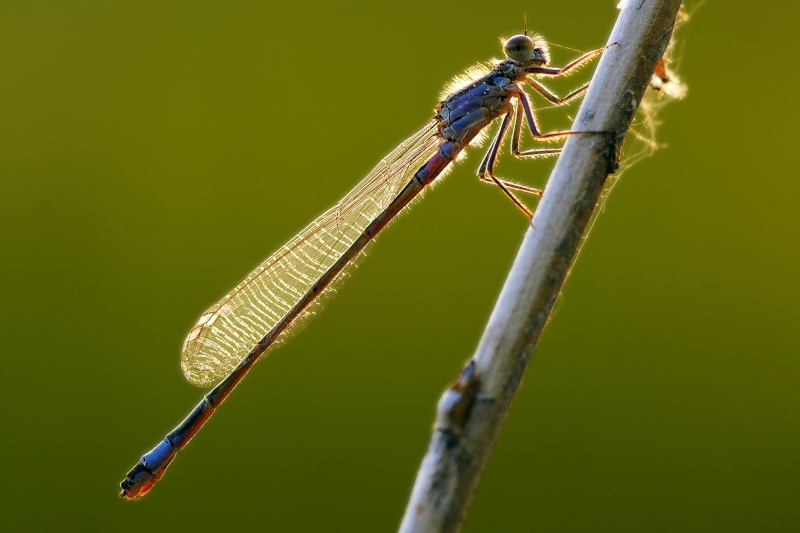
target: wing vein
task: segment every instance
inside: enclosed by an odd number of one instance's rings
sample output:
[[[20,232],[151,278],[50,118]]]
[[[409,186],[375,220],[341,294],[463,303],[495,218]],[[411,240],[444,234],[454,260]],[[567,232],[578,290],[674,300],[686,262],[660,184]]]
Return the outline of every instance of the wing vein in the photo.
[[[439,144],[435,119],[427,124],[386,157],[353,189],[331,209],[322,214],[295,237],[269,257],[216,304],[204,313],[185,341],[181,359],[182,371],[191,383],[202,386],[210,385],[230,372],[262,337],[284,318],[317,281],[348,249],[364,230],[388,205],[413,176],[413,172],[435,153]],[[319,295],[276,340],[276,347],[310,318],[322,300]],[[352,268],[353,261],[337,276],[337,282],[346,278]],[[335,281],[324,292],[328,296],[335,293]]]

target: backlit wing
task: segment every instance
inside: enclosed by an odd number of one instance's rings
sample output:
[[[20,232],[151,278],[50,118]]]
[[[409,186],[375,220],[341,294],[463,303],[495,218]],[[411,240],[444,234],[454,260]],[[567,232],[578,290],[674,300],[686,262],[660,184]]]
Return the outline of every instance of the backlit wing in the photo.
[[[439,144],[435,119],[405,141],[387,156],[351,191],[337,204],[314,221],[289,242],[269,257],[224,297],[204,313],[189,333],[184,345],[181,357],[181,368],[188,381],[199,386],[211,385],[228,374],[256,344],[260,339],[276,325],[324,273],[335,263],[376,216],[382,212],[419,169],[437,150]],[[312,317],[321,295],[275,340],[274,348]],[[344,280],[352,262],[338,276],[337,281]],[[336,282],[321,292],[331,293]]]

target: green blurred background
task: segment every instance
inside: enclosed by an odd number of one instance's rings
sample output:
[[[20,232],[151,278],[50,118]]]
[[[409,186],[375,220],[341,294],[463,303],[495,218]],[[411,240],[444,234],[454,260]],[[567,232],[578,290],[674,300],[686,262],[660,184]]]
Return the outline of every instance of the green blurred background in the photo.
[[[475,180],[475,153],[385,234],[357,274],[313,325],[262,363],[144,500],[120,501],[117,486],[129,468],[189,411],[203,393],[185,382],[178,367],[180,344],[197,317],[265,257],[351,188],[379,159],[429,118],[443,84],[467,66],[500,55],[499,38],[522,31],[522,18],[553,42],[584,51],[604,44],[617,13],[611,0],[554,2],[267,3],[263,2],[0,2],[0,329],[4,385],[0,447],[0,517],[3,531],[143,529],[153,531],[395,531],[427,443],[438,397],[473,351],[527,225],[501,193]],[[800,254],[794,52],[800,7],[794,2],[708,1],[681,31],[680,73],[690,86],[688,97],[666,109],[658,139],[670,146],[629,169],[616,186],[570,278],[528,371],[464,525],[463,531],[797,531],[800,515],[800,397],[797,329]],[[542,185],[554,161],[513,162],[501,161],[500,175]],[[574,108],[540,112],[547,130],[567,125]],[[562,95],[591,73],[550,84]],[[555,47],[554,64],[564,64],[578,53]]]

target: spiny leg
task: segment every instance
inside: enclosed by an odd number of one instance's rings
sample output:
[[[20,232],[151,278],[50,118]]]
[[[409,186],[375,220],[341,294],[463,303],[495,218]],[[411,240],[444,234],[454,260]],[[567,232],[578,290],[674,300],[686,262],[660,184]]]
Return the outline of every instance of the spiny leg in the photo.
[[[531,211],[521,205],[521,201],[509,190],[525,192],[541,196],[544,192],[540,189],[497,178],[493,173],[496,159],[504,136],[508,128],[511,112],[509,111],[505,116],[497,135],[483,159],[479,169],[478,177],[482,181],[498,185],[512,200],[519,207],[531,217]],[[530,157],[556,155],[561,152],[561,148],[547,149],[535,149],[523,151],[519,149],[520,144],[523,108],[528,116],[529,126],[535,139],[540,140],[556,140],[579,132],[559,132],[548,134],[541,134],[535,122],[532,110],[523,92],[516,107],[514,129],[512,137],[512,153],[518,157]]]
[[[525,82],[527,83],[548,100],[557,106],[564,105],[566,104],[576,97],[583,95],[589,87],[588,83],[570,93],[562,98],[559,97],[537,81],[530,78],[525,78]]]
[[[533,194],[541,197],[544,192],[540,189],[510,181],[494,177],[486,177],[488,176],[480,177],[479,175],[479,179],[484,182],[494,185],[498,182],[508,189]]]
[[[495,179],[503,184],[506,188],[541,196],[544,192],[540,189],[510,181],[486,176],[481,174],[487,168],[490,155],[495,151],[495,155],[498,155],[496,150],[494,150],[494,146],[490,146],[490,148],[485,155],[480,167],[478,176],[481,181],[492,184],[496,184]],[[512,149],[516,155],[520,155],[518,152],[520,119],[521,107],[515,119],[515,130],[512,139]],[[525,155],[537,155],[542,156],[555,155],[561,152],[561,149],[544,149],[540,150],[530,150],[535,153]]]
[[[517,184],[506,182],[494,176],[493,172],[494,166],[502,141],[507,130],[511,119],[511,113],[510,111],[505,114],[497,135],[492,143],[479,168],[478,176],[481,181],[493,183],[499,187],[526,215],[530,219],[534,214],[511,192],[510,187],[519,190],[523,190],[541,196],[542,190],[532,188]]]
[[[523,119],[523,106],[520,100],[516,106],[514,130],[512,137],[512,153],[517,157],[531,157],[555,155],[561,153],[561,148],[547,149],[536,149],[520,151],[521,130]],[[530,128],[535,139],[540,136],[533,121],[534,127]],[[533,114],[531,110],[529,119],[533,120]]]
[[[518,157],[530,157],[554,155],[561,152],[561,148],[549,149],[536,149],[520,151],[521,130],[524,112],[530,129],[535,140],[547,141],[558,140],[571,135],[586,133],[604,133],[602,132],[577,132],[571,131],[542,134],[537,126],[534,115],[526,94],[520,91],[515,112],[514,128],[512,136],[512,153]],[[510,190],[516,190],[541,196],[543,192],[539,189],[500,179],[494,175],[494,166],[504,137],[507,131],[511,117],[511,111],[507,111],[504,117],[497,135],[483,159],[479,168],[478,176],[481,181],[496,184],[527,216],[532,217],[532,213]],[[564,98],[572,98],[585,91],[585,86]]]
[[[529,104],[523,92],[520,96],[520,101],[516,106],[515,113],[514,128],[512,136],[512,153],[517,157],[540,157],[561,154],[562,148],[520,150],[521,130],[523,119],[523,107],[526,107],[528,118],[529,126],[535,139],[540,140],[557,140],[562,137],[581,132],[557,132],[549,134],[541,134],[536,124],[532,109],[522,103],[524,97],[524,103]],[[479,174],[479,178],[483,181],[493,183],[496,178],[509,189],[517,190],[542,196],[542,190],[506,180],[500,180],[492,175],[488,177]],[[489,167],[490,155],[496,158],[498,150],[493,144],[487,153],[481,165],[481,171]],[[586,90],[585,86],[561,100],[572,98]],[[493,165],[488,169],[493,172]]]
[[[542,67],[535,67],[527,68],[526,72],[539,75],[550,76],[559,76],[567,74],[580,67],[612,46],[616,45],[618,43],[612,43],[602,48],[591,51],[584,54],[562,68]]]
[[[542,134],[536,122],[531,105],[525,92],[520,91],[516,108],[514,130],[512,138],[512,153],[518,157],[533,157],[559,154],[562,149],[536,149],[520,151],[520,145],[522,118],[523,110],[534,140],[543,141],[553,141],[560,140],[572,135],[589,133],[594,134],[602,134],[608,132],[585,132],[565,131]],[[532,217],[532,212],[524,206],[520,200],[512,193],[511,189],[534,194],[540,196],[544,193],[539,189],[499,179],[494,174],[494,165],[504,136],[508,128],[511,115],[510,111],[505,114],[497,135],[479,168],[478,177],[482,181],[496,184],[527,216]],[[561,69],[545,69],[541,68],[527,69],[532,73],[555,76],[564,74],[580,66],[609,47],[617,43],[613,43],[601,49],[587,53]],[[562,99],[534,80],[526,78],[525,81],[546,98],[556,105],[562,105],[583,94],[589,88],[587,84],[573,91]]]
[[[527,73],[550,76],[558,76],[568,74],[573,70],[581,66],[604,51],[618,43],[612,43],[602,48],[586,53],[562,68],[555,68],[535,67],[526,69]],[[600,134],[608,132],[556,132],[548,134],[540,134],[530,103],[525,92],[520,90],[519,99],[525,112],[528,124],[535,139],[544,141],[557,140],[579,133],[589,133]],[[563,105],[584,94],[588,89],[588,83],[571,92],[562,98],[556,95],[536,80],[527,77],[523,80],[544,97],[557,106]],[[534,155],[544,155],[547,151],[532,150],[525,152],[518,152],[520,123],[518,108],[514,142],[517,148],[512,147],[515,156]]]
[[[523,110],[534,139],[540,141],[553,141],[563,139],[571,135],[584,133],[603,134],[609,132],[583,132],[565,131],[542,134],[538,127],[529,101],[524,91],[520,91],[515,112],[515,124],[512,139],[512,153],[518,157],[533,157],[559,154],[562,149],[536,149],[519,151]],[[508,128],[511,115],[510,111],[505,114],[497,135],[481,163],[477,177],[482,181],[496,184],[529,218],[533,215],[509,189],[527,192],[541,196],[543,192],[539,189],[499,179],[493,173],[495,162],[504,136]],[[612,43],[604,47],[584,54],[562,68],[534,67],[526,69],[527,73],[554,77],[568,74],[586,63],[617,43]],[[589,83],[560,98],[534,79],[524,78],[527,83],[555,105],[562,105],[583,94],[588,89]]]
[[[578,134],[583,132],[567,131],[562,131],[542,134],[539,129],[531,106],[525,91],[520,91],[518,97],[519,103],[524,111],[528,125],[534,140],[541,141],[553,141],[560,140],[572,135]],[[525,152],[520,152],[517,156],[527,155]],[[536,149],[528,152],[534,152],[529,155],[536,155]]]
[[[553,141],[560,140],[573,135],[588,134],[606,134],[611,133],[606,131],[564,131],[542,134],[538,128],[532,108],[525,92],[521,90],[517,98],[524,111],[528,125],[534,139],[538,141]],[[528,150],[530,151],[515,153],[518,156],[534,156],[548,154],[547,150]]]

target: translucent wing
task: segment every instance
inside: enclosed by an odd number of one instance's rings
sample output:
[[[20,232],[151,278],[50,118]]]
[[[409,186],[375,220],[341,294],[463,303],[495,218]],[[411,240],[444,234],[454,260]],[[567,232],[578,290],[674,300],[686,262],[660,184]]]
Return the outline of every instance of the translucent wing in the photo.
[[[320,216],[294,238],[267,259],[223,298],[204,313],[189,333],[182,350],[181,367],[186,379],[195,385],[207,386],[227,375],[269,330],[274,327],[312,286],[344,253],[372,220],[386,208],[424,162],[436,152],[439,142],[435,120],[432,120],[388,155],[349,193],[331,209]],[[284,340],[313,314],[313,304],[277,338],[274,347]],[[336,279],[344,279],[345,271]],[[333,290],[330,285],[323,293]]]

